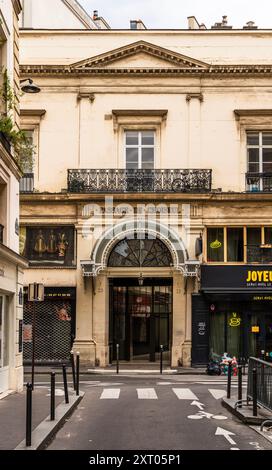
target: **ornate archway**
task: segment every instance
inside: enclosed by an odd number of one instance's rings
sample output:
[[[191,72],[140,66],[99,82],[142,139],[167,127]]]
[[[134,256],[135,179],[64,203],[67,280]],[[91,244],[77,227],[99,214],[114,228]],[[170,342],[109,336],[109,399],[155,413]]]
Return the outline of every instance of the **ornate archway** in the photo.
[[[96,243],[92,252],[89,260],[81,261],[84,276],[97,276],[100,272],[108,267],[114,258],[120,260],[121,266],[140,267],[135,258],[133,265],[132,257],[124,257],[126,249],[128,254],[132,244],[135,244],[134,248],[138,251],[138,256],[145,254],[144,258],[140,263],[146,263],[145,266],[155,266],[155,262],[160,262],[156,266],[170,266],[183,273],[185,264],[188,259],[188,254],[183,242],[175,230],[156,221],[144,220],[142,221],[128,220],[112,227],[105,231],[103,235]],[[125,258],[129,264],[126,264]],[[141,259],[138,259],[139,264]]]

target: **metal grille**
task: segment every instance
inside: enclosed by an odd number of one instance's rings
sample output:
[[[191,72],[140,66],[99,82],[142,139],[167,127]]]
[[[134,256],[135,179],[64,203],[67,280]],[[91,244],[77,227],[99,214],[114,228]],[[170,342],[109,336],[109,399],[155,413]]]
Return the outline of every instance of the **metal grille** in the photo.
[[[54,299],[54,301],[50,300],[35,303],[36,326],[35,345],[35,363],[57,363],[69,360],[69,354],[71,347],[71,320],[72,316],[71,301],[67,300],[66,301]],[[25,332],[31,328],[33,317],[33,302],[25,302],[24,307],[24,326]],[[24,335],[23,350],[24,361],[26,364],[31,362],[32,358],[32,336]]]
[[[270,410],[272,410],[272,363],[269,363],[262,360],[250,357],[249,359],[248,372],[248,377],[247,396],[252,399],[253,395],[253,376],[252,371],[254,367],[257,372],[257,402],[261,405]]]
[[[166,169],[162,170],[148,169],[68,169],[68,191],[73,193],[110,192],[177,192],[181,193],[188,192],[202,193],[211,191],[212,174],[212,170],[208,169]]]

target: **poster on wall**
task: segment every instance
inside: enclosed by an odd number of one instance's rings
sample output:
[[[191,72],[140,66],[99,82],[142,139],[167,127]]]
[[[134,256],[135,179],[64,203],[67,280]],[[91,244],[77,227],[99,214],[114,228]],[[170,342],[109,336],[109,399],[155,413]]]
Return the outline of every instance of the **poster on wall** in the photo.
[[[24,324],[23,327],[23,343],[31,343],[32,341],[32,325],[30,324]]]

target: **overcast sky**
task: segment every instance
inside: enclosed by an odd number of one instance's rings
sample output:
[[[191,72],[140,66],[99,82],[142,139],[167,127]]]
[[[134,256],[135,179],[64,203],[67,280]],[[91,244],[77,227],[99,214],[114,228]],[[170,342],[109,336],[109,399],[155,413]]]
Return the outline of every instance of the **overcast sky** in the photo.
[[[130,19],[142,19],[147,28],[187,28],[187,16],[195,16],[199,23],[205,23],[208,28],[216,22],[221,21],[223,14],[228,16],[229,24],[236,28],[240,28],[246,24],[250,20],[254,21],[259,28],[272,28],[272,0],[168,0],[78,0],[87,11],[92,14],[93,10],[98,10],[99,16],[103,16],[112,28],[129,28],[129,23]]]

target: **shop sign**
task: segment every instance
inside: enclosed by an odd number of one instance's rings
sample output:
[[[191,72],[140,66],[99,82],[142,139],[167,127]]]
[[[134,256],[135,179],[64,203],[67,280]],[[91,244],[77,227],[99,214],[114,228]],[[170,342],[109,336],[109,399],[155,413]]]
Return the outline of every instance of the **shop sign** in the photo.
[[[198,335],[203,336],[205,335],[206,329],[206,322],[199,322],[198,325]]]
[[[201,268],[201,287],[203,290],[222,289],[242,289],[261,289],[269,288],[272,290],[272,265],[258,265],[222,266],[203,265]]]
[[[233,311],[232,316],[228,321],[229,326],[232,327],[236,327],[240,326],[241,322],[241,318],[239,317],[237,317],[237,313]]]
[[[260,329],[260,327],[256,325],[257,326],[252,326],[251,328],[251,332],[254,333],[259,333]]]

